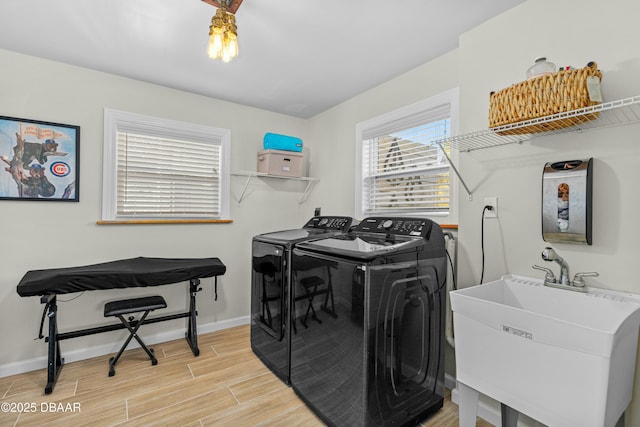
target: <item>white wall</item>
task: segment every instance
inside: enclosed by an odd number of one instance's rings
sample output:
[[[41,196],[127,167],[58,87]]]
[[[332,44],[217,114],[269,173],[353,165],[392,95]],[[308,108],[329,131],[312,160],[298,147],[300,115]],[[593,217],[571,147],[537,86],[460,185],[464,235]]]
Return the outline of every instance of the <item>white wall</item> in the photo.
[[[315,156],[317,174],[323,178],[312,198],[314,204],[331,203],[346,211],[353,212],[353,189],[345,184],[355,179],[349,167],[354,163],[354,129],[356,123],[460,85],[460,133],[486,129],[488,122],[488,101],[490,92],[524,80],[526,70],[536,57],[545,55],[558,65],[584,66],[588,61],[596,61],[603,73],[602,91],[606,102],[640,94],[640,28],[637,24],[640,4],[634,0],[588,1],[529,0],[521,5],[464,34],[457,50],[352,99],[310,120],[310,134],[316,153],[321,150],[322,162]],[[637,213],[640,208],[640,194],[637,189],[640,178],[639,124],[621,127],[584,133],[542,138],[520,145],[459,154],[458,159],[462,175],[473,192],[473,200],[469,201],[465,193],[458,192],[459,256],[459,284],[464,287],[479,283],[481,268],[481,214],[485,197],[499,197],[499,219],[485,221],[486,266],[485,281],[494,280],[507,272],[542,277],[531,265],[543,263],[539,254],[547,244],[542,240],[540,223],[541,173],[545,162],[594,157],[593,246],[583,246],[564,244],[551,245],[569,262],[572,272],[597,270],[601,277],[587,280],[589,285],[640,293],[640,285],[635,264],[640,256],[640,224]],[[636,369],[635,393],[631,405],[629,425],[640,425],[640,369]],[[335,171],[346,169],[338,176]]]
[[[355,208],[354,195],[355,178],[354,174],[355,162],[355,124],[360,122],[419,101],[457,86],[457,51],[453,51],[386,83],[385,83],[309,120],[309,137],[313,144],[311,173],[322,178],[310,198],[310,203],[315,206],[329,206],[332,212],[342,212],[346,215],[354,215]],[[438,221],[449,222],[447,218],[438,218]]]
[[[486,220],[488,255],[486,279],[495,279],[507,271],[535,275],[530,264],[541,263],[540,253],[546,244],[541,238],[540,223],[540,196],[542,168],[545,162],[594,157],[594,246],[553,245],[570,264],[573,272],[598,270],[602,276],[590,282],[595,285],[623,290],[640,292],[632,266],[639,252],[636,240],[640,227],[635,214],[639,200],[634,190],[638,179],[638,172],[634,162],[640,152],[636,141],[639,128],[635,126],[544,138],[518,146],[460,155],[460,162],[465,178],[475,190],[473,203],[461,199],[461,244],[468,261],[474,268],[461,273],[461,280],[472,283],[479,279],[479,227],[484,197],[498,196],[500,220]],[[605,4],[598,1],[563,1],[529,0],[521,6],[462,36],[460,41],[461,131],[466,132],[487,128],[488,92],[504,88],[523,79],[527,68],[536,56],[544,55],[559,65],[585,66],[588,61],[596,61],[603,73],[602,89],[606,102],[640,94],[640,81],[637,77],[640,61],[637,45],[640,34],[634,18],[640,10],[638,3],[626,0],[614,0]],[[545,31],[535,27],[535,23],[544,24]]]
[[[261,150],[263,134],[268,131],[295,135],[307,140],[307,122],[300,119],[199,96],[102,73],[0,50],[0,115],[77,125],[81,127],[80,150],[80,199],[79,203],[0,201],[0,217],[3,223],[0,275],[0,373],[9,374],[21,362],[36,358],[45,367],[46,346],[43,340],[35,340],[42,308],[38,297],[20,298],[15,287],[27,270],[81,265],[140,256],[169,257],[219,257],[228,267],[227,273],[219,280],[219,301],[213,302],[212,279],[203,279],[203,290],[198,297],[199,325],[208,325],[240,318],[248,319],[250,303],[250,244],[252,236],[263,232],[299,227],[314,211],[306,205],[297,204],[304,188],[301,182],[253,180],[241,205],[236,201],[245,181],[245,177],[231,177],[231,224],[143,225],[95,225],[100,218],[104,107],[142,114],[231,129],[231,171],[256,170],[256,151]],[[138,294],[161,293],[170,304],[166,312],[179,312],[187,307],[186,284],[122,291],[86,292],[74,301],[60,303],[59,327],[61,332],[112,322],[102,318],[102,308],[105,301]],[[125,334],[121,331],[62,341],[63,356],[89,347],[110,343],[117,349]],[[185,319],[146,326],[148,334],[184,329]],[[59,301],[70,299],[75,295],[60,296]]]
[[[558,271],[557,267],[543,262],[540,253],[545,246],[553,246],[569,264],[572,272],[599,271],[600,277],[588,280],[590,285],[638,293],[640,288],[635,265],[640,255],[638,211],[640,204],[637,187],[640,178],[638,137],[640,124],[611,129],[543,138],[518,146],[460,155],[460,165],[466,180],[475,191],[472,203],[460,198],[460,251],[459,266],[464,266],[459,275],[462,284],[476,284],[480,276],[480,223],[484,197],[498,197],[500,219],[485,221],[486,269],[485,280],[493,280],[508,272],[538,277],[543,275],[531,268],[531,264],[543,264]],[[596,61],[603,73],[602,90],[606,102],[640,94],[640,52],[638,46],[640,31],[636,19],[640,12],[640,3],[630,0],[582,1],[529,0],[522,5],[463,35],[460,40],[461,132],[467,132],[487,128],[488,92],[501,89],[524,79],[525,71],[536,56],[546,56],[558,65],[584,66],[590,61]],[[541,173],[545,162],[594,157],[593,220],[593,245],[548,244],[541,238]],[[640,370],[637,366],[634,395],[629,416],[630,425],[640,425]]]
[[[77,204],[55,203],[0,202],[0,214],[5,223],[0,278],[0,316],[2,340],[11,344],[0,349],[0,364],[46,354],[43,342],[33,340],[41,307],[36,298],[18,298],[14,288],[20,278],[28,269],[80,264],[141,255],[158,256],[220,256],[230,269],[221,281],[220,302],[212,303],[210,289],[201,294],[200,323],[221,321],[249,315],[249,241],[253,234],[300,225],[318,205],[325,214],[353,215],[355,124],[454,87],[460,86],[461,133],[483,129],[487,126],[488,94],[522,80],[534,57],[545,55],[559,65],[581,66],[594,59],[603,72],[603,93],[606,101],[640,94],[640,28],[637,24],[640,6],[635,0],[529,0],[523,4],[461,36],[460,48],[306,121],[252,109],[103,74],[0,51],[0,114],[75,124],[82,126],[81,202]],[[540,253],[545,244],[540,235],[540,195],[542,166],[548,161],[595,157],[593,246],[553,245],[569,263],[573,272],[597,270],[602,276],[588,281],[592,285],[640,293],[635,264],[640,255],[640,223],[637,219],[640,146],[637,142],[640,124],[580,134],[541,138],[523,145],[459,155],[458,164],[474,194],[472,202],[459,192],[459,277],[461,286],[476,284],[480,275],[480,218],[484,196],[498,197],[500,218],[486,222],[487,281],[509,272],[541,277],[530,265],[541,262]],[[274,131],[301,136],[307,145],[310,175],[321,178],[307,203],[298,206],[299,183],[257,183],[244,202],[232,204],[233,224],[212,226],[95,226],[99,214],[102,136],[102,110],[104,106],[232,129],[232,170],[252,170],[263,132]],[[62,327],[93,322],[107,297],[93,291],[62,307],[69,317],[61,317]],[[629,425],[640,425],[640,369],[637,373]],[[104,342],[113,333],[62,342],[66,349]],[[232,178],[232,196],[237,196],[242,183],[240,178]],[[181,289],[163,290],[176,300],[184,297]]]

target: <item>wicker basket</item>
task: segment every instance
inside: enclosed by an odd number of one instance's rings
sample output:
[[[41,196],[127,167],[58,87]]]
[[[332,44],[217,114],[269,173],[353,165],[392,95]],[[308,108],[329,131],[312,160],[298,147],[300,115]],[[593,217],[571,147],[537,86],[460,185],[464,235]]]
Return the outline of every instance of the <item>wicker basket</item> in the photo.
[[[598,104],[598,101],[591,101],[587,87],[587,77],[596,76],[601,80],[603,74],[598,70],[596,62],[590,62],[585,68],[570,70],[562,70],[555,73],[541,76],[521,82],[497,92],[492,92],[490,96],[489,121],[489,127],[494,128],[533,119],[570,111]],[[563,118],[556,121],[534,124],[513,129],[500,130],[496,133],[505,135],[512,134],[525,134],[541,132],[570,127],[597,118],[598,112]]]

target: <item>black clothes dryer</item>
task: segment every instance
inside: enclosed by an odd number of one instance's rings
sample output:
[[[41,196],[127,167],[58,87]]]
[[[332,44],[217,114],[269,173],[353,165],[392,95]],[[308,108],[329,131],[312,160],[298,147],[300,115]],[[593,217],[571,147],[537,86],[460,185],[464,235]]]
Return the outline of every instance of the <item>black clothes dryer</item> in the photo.
[[[291,307],[295,313],[296,302],[292,303],[290,291],[291,276],[291,251],[295,244],[309,239],[340,234],[348,231],[356,222],[352,217],[326,216],[317,216],[312,218],[301,228],[267,233],[255,236],[252,242],[251,328],[251,346],[253,351],[269,369],[273,372],[286,384],[290,384],[290,343],[291,337],[290,328],[292,324],[290,317]],[[293,328],[298,326],[294,318]],[[306,325],[306,319],[301,319]]]
[[[391,426],[414,425],[443,406],[444,394],[444,351],[446,258],[444,237],[440,227],[428,219],[404,218],[367,218],[346,234],[300,242],[293,250],[292,266],[294,281],[291,288],[296,292],[306,292],[303,283],[311,281],[322,268],[331,269],[334,316],[318,310],[325,302],[325,296],[309,299],[320,321],[308,323],[308,328],[299,328],[291,348],[291,384],[294,390],[323,421],[332,426]]]

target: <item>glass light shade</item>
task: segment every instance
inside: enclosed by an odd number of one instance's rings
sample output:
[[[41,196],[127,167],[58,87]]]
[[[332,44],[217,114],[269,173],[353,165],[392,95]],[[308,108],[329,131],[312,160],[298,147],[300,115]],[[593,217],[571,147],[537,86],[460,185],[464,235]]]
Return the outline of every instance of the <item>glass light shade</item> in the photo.
[[[238,55],[238,47],[237,36],[235,33],[227,32],[225,35],[225,51],[228,51],[229,56],[232,58]]]
[[[223,44],[224,36],[222,28],[213,27],[210,31],[210,37],[208,47],[208,56],[213,59],[217,59],[221,57],[223,48]]]

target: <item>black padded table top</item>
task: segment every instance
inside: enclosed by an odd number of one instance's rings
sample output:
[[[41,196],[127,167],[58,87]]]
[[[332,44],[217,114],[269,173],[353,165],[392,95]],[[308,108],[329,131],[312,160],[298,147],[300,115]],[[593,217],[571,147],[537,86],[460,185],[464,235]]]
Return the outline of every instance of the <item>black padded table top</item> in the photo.
[[[156,258],[139,257],[84,266],[28,271],[23,277],[17,287],[18,294],[23,297],[41,295],[62,294],[93,290],[101,290],[121,288],[154,286],[177,283],[194,279],[223,275],[226,271],[226,266],[217,258]]]

